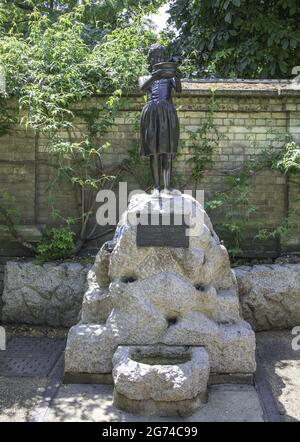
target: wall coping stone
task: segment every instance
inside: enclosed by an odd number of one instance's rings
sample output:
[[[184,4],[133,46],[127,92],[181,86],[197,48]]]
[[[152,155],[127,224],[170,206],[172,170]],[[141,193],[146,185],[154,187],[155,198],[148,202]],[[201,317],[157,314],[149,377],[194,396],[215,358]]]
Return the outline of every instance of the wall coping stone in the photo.
[[[215,89],[215,94],[219,96],[243,96],[247,95],[266,96],[300,96],[300,83],[293,79],[205,79],[182,79],[182,91],[181,96],[188,95],[198,95],[200,96],[211,95],[211,89]],[[138,88],[127,95],[128,97],[141,96],[145,95]],[[104,93],[88,98],[84,98],[82,102],[111,95],[108,93]],[[10,100],[10,108],[17,107],[17,98],[13,96]]]

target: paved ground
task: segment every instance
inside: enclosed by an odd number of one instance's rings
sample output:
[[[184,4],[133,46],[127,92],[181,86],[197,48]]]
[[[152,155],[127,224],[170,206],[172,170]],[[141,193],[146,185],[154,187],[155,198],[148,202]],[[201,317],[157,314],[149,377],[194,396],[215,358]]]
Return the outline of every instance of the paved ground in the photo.
[[[9,377],[9,378],[1,376],[0,379],[0,422],[6,422],[10,421],[17,422],[21,422],[28,421],[30,414],[38,405],[42,398],[43,393],[48,380],[45,378],[25,378]]]
[[[61,388],[51,407],[50,406],[45,416],[44,421],[110,421],[124,422],[128,421],[132,422],[136,421],[159,422],[186,421],[190,422],[219,421],[263,421],[263,414],[257,394],[254,388],[248,385],[217,385],[210,388],[208,404],[203,407],[190,417],[184,420],[167,418],[152,418],[128,414],[124,412],[121,412],[112,406],[112,399],[113,387],[109,385],[80,385],[74,384]],[[245,405],[241,412],[241,404]]]
[[[186,420],[191,422],[216,421],[300,421],[300,350],[296,351],[292,350],[291,342],[294,336],[287,330],[277,332],[262,332],[257,334],[257,354],[258,368],[255,378],[255,385],[235,385],[223,384],[210,387],[208,403]],[[140,417],[121,412],[112,406],[112,386],[106,385],[86,385],[78,384],[62,385],[61,381],[63,370],[63,354],[61,354],[48,377],[22,377],[0,376],[0,421],[124,421],[172,421],[176,419]],[[57,335],[53,334],[55,340]]]
[[[296,337],[289,331],[280,331],[276,332],[262,332],[257,334],[257,353],[259,365],[263,371],[265,377],[268,381],[279,412],[283,420],[288,421],[300,421],[300,349],[296,351],[292,349],[292,339]]]

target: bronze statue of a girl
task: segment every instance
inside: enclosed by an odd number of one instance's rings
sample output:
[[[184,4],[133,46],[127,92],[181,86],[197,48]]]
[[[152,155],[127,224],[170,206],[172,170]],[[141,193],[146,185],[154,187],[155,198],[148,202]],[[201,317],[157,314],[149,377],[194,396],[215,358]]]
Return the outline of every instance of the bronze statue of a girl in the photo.
[[[150,166],[154,184],[154,194],[159,195],[163,181],[164,191],[171,193],[170,182],[172,166],[172,161],[176,154],[178,146],[179,134],[179,123],[175,107],[174,107],[171,94],[173,87],[177,92],[181,92],[181,73],[178,69],[178,62],[166,62],[166,52],[164,47],[156,44],[149,48],[148,58],[151,76],[145,77],[140,77],[139,82],[141,90],[148,92],[148,100],[142,111],[141,118],[141,136],[140,155],[150,157]]]

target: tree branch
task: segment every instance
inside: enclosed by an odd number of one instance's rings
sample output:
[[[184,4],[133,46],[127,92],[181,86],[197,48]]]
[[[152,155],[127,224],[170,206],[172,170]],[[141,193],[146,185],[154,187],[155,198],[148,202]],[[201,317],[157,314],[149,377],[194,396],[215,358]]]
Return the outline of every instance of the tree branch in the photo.
[[[18,233],[15,226],[13,221],[7,210],[1,207],[0,208],[0,213],[5,219],[6,220],[8,229],[11,235],[15,238],[17,242],[24,246],[24,247],[29,249],[34,252],[36,252],[36,248],[30,243],[26,241],[24,237]]]
[[[29,12],[33,12],[33,7],[28,4],[26,4],[18,2],[14,2],[17,7],[25,11]]]

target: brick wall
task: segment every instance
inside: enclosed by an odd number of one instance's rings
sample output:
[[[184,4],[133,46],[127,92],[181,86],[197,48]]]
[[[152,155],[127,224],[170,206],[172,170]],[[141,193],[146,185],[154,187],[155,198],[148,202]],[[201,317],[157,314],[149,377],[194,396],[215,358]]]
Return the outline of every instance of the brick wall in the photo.
[[[300,141],[300,90],[290,81],[225,81],[213,82],[195,81],[183,83],[183,93],[174,99],[181,125],[180,154],[176,160],[174,176],[178,175],[185,188],[194,188],[191,179],[191,166],[187,164],[191,142],[189,131],[195,131],[205,122],[210,108],[211,88],[215,88],[215,94],[217,110],[214,115],[214,123],[222,135],[222,139],[213,154],[213,167],[206,172],[198,187],[204,189],[206,199],[211,198],[217,190],[225,190],[225,177],[241,167],[242,162],[259,153],[260,148],[264,147],[276,137],[272,131],[284,132],[288,130],[292,133],[296,141]],[[51,211],[47,197],[48,186],[55,172],[45,148],[47,141],[36,137],[29,130],[25,131],[23,127],[16,126],[11,133],[0,138],[0,193],[7,191],[16,198],[15,204],[20,213],[20,223],[31,238],[37,237],[41,227],[51,222],[49,217]],[[282,250],[300,250],[299,230],[295,230],[292,236],[281,241],[254,242],[254,237],[258,226],[273,227],[281,223],[285,218],[289,209],[300,209],[297,186],[278,173],[263,169],[254,177],[250,198],[258,209],[253,215],[243,244],[245,256],[278,256]],[[112,146],[103,158],[105,166],[117,165],[128,156],[128,150],[138,143],[139,136],[137,122],[145,98],[138,93],[129,97],[124,108],[116,120],[116,124],[107,132],[106,139]],[[56,194],[56,205],[65,217],[77,214],[79,201],[70,185],[61,183]],[[28,255],[28,251],[17,244],[9,238],[4,226],[0,226],[0,281],[5,257]],[[82,111],[100,108],[103,97],[99,97],[79,103],[74,107],[78,115],[76,122],[76,132],[78,139],[85,130],[83,119],[79,117]],[[130,190],[138,186],[131,174],[124,177],[128,182]],[[212,217],[214,223],[218,224],[223,218],[222,211],[217,211]],[[16,109],[16,103],[12,102],[11,107]],[[253,141],[258,145],[254,150]]]

